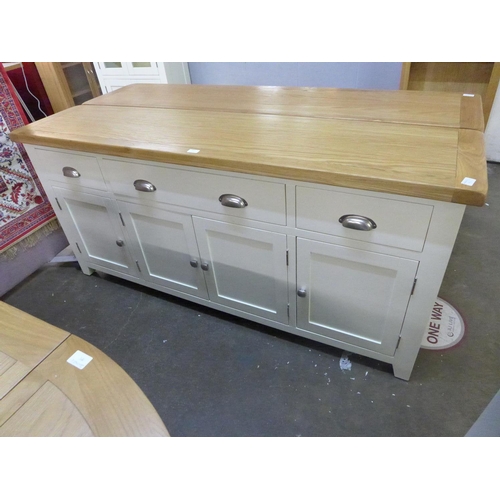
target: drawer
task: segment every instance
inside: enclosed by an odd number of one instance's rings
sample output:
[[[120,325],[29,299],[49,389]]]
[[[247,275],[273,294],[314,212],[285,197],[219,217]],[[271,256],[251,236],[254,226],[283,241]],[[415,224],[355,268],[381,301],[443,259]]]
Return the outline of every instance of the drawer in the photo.
[[[173,165],[162,167],[104,159],[102,163],[103,174],[115,195],[146,203],[156,202],[248,219],[282,225],[286,225],[285,184],[279,183],[241,178],[233,175],[226,175],[187,170]],[[244,200],[243,207],[224,206],[219,199],[223,195],[233,195]],[[136,180],[143,180],[153,185],[156,189],[150,193],[137,190],[134,186]]]
[[[107,190],[98,161],[94,156],[89,156],[82,154],[50,151],[36,148],[36,162],[35,167],[41,179],[49,179],[63,183],[73,188],[83,187],[101,190]],[[72,173],[75,177],[71,176]]]
[[[123,78],[117,78],[103,77],[103,83],[108,93],[128,85],[135,84],[157,84],[162,83],[160,77],[155,77],[154,76],[146,78],[129,77]]]
[[[297,186],[296,191],[296,228],[314,231],[366,242],[416,251],[422,251],[433,210],[433,206],[423,204],[362,195],[357,195],[331,190],[303,187]],[[352,214],[371,219],[377,227],[370,230],[362,230],[344,227],[339,220],[342,216]]]

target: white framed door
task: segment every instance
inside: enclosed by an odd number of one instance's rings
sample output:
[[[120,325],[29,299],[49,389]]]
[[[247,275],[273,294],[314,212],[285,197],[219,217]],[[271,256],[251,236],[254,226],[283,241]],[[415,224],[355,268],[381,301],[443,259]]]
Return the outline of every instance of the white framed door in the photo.
[[[361,347],[392,356],[396,349],[403,322],[413,287],[419,261],[411,260],[358,249],[297,238],[297,324],[298,328]]]
[[[129,76],[149,76],[154,75],[158,76],[159,72],[158,63],[156,62],[127,62],[125,63]]]
[[[204,274],[202,269],[191,216],[152,207],[144,206],[123,202],[118,202],[119,207],[134,254],[138,260],[143,276],[147,281],[199,297],[208,298]]]
[[[128,85],[139,83],[140,84],[156,84],[161,83],[159,77],[156,78],[153,77],[149,78],[137,78],[133,79],[121,78],[105,78],[103,81],[103,92],[108,93]]]
[[[287,246],[286,235],[197,217],[193,217],[193,221],[208,289],[210,301],[288,325]]]
[[[117,76],[121,77],[128,76],[128,68],[124,62],[98,62],[94,63],[99,74],[107,76]]]
[[[120,221],[118,209],[114,200],[81,192],[74,191],[54,186],[52,190],[56,201],[56,212],[66,235],[75,244],[81,257],[90,264],[95,264],[113,270],[136,277],[140,275],[130,252]]]

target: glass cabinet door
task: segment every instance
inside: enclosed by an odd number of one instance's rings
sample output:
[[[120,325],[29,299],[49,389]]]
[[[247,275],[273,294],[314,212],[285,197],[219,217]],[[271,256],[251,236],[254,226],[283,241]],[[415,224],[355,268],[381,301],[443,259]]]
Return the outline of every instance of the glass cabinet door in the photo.
[[[128,69],[126,63],[120,62],[98,62],[97,64],[101,73],[101,74],[111,76],[128,76]]]
[[[97,64],[102,75],[109,76],[115,76],[119,77],[128,76],[144,76],[159,75],[158,62],[98,62]]]
[[[122,68],[122,63],[120,62],[103,62],[104,67],[107,69],[115,69]]]
[[[129,62],[125,63],[127,67],[129,75],[135,75],[139,76],[146,75],[159,75],[158,63],[154,62]]]

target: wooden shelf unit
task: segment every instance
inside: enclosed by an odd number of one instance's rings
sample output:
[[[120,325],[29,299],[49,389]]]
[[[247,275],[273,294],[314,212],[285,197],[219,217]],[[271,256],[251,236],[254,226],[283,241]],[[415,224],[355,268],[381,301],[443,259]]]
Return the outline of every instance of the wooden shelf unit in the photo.
[[[407,90],[458,92],[470,94],[478,94],[482,97],[484,121],[486,127],[500,79],[500,63],[496,62],[404,62],[402,68],[400,89]]]
[[[54,111],[57,112],[82,103],[87,101],[102,94],[101,90],[94,72],[93,64],[89,62],[36,62],[36,66],[41,78]]]

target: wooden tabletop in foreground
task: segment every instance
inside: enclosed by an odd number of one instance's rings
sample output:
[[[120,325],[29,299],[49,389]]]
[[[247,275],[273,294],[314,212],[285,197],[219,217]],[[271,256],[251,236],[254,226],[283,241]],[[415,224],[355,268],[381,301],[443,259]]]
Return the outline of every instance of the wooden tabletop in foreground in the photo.
[[[487,192],[487,172],[484,145],[481,97],[457,93],[414,91],[375,91],[316,88],[221,86],[155,84],[138,84],[125,87],[11,132],[12,141],[131,158],[339,186],[480,206],[484,204]],[[474,179],[472,186],[463,183],[465,178]],[[200,152],[193,154],[187,152],[194,149]]]
[[[100,350],[82,339],[0,301],[0,437],[98,437],[165,437],[169,434],[157,412],[141,390],[125,371]],[[93,358],[85,367],[80,369],[67,361],[77,350]]]

